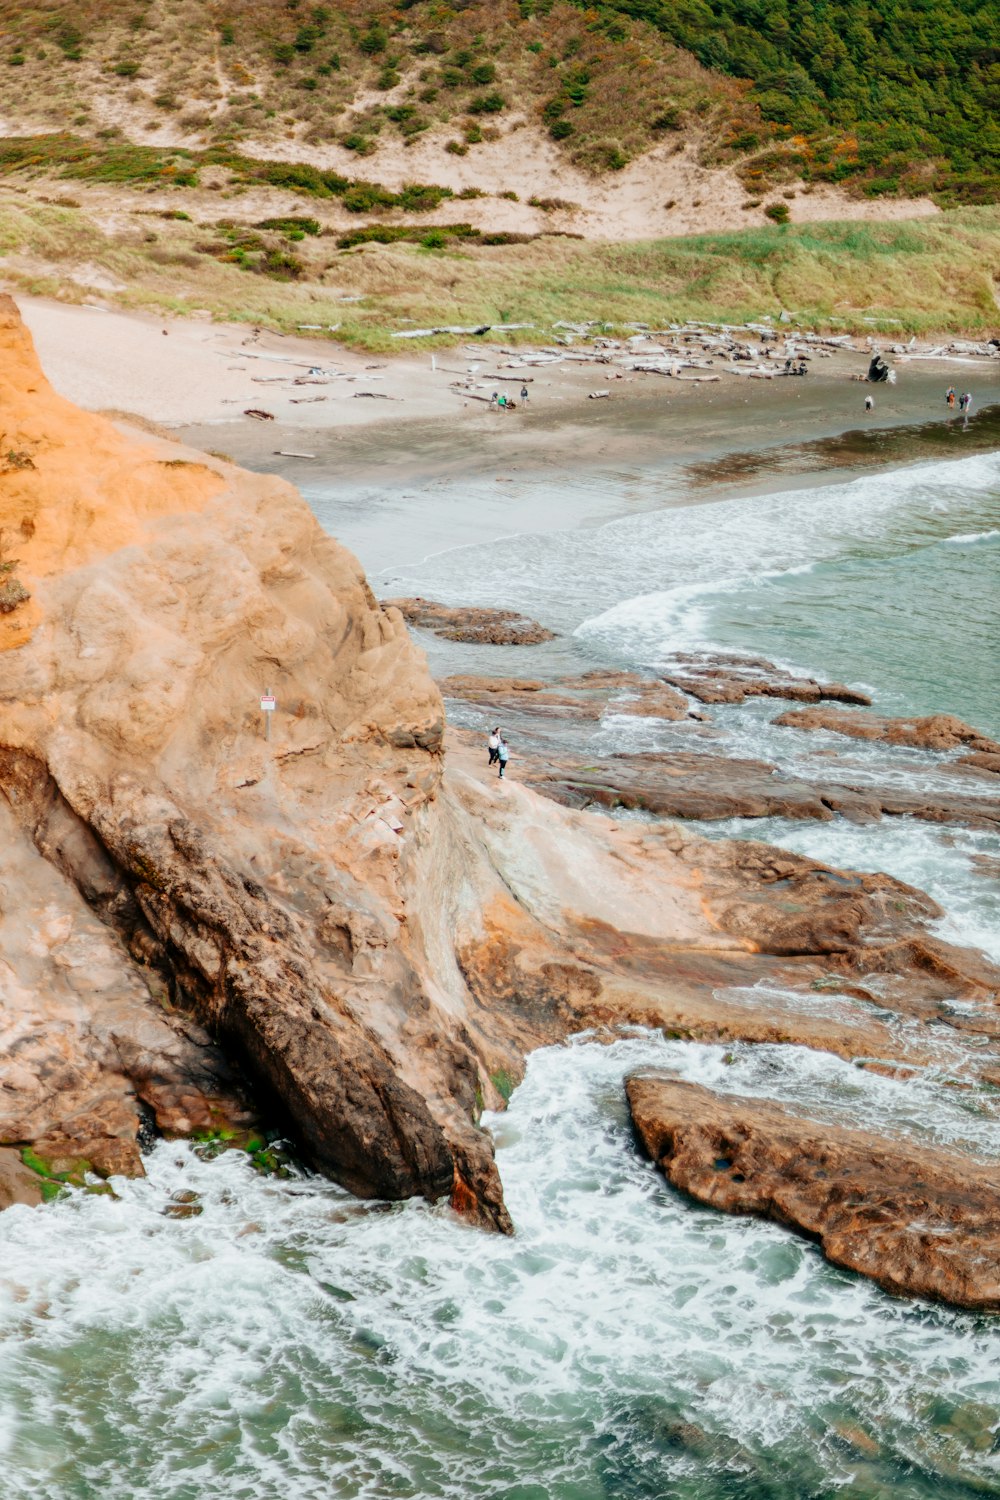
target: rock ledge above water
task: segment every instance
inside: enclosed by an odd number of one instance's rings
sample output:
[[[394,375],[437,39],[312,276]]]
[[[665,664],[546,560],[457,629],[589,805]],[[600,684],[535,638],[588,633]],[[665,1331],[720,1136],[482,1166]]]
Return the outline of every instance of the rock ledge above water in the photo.
[[[673,1185],[715,1209],[773,1219],[817,1241],[830,1261],[876,1280],[887,1291],[921,1296],[980,1311],[1000,1311],[1000,1196],[995,1169],[957,1153],[808,1119],[772,1101],[718,1094],[660,1071],[633,1075],[625,1084],[633,1121],[646,1151]]]

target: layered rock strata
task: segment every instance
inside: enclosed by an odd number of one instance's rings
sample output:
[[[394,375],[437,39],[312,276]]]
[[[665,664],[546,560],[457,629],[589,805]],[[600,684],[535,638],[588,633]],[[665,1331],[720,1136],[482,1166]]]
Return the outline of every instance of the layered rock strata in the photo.
[[[829,1261],[874,1279],[888,1291],[931,1298],[978,1311],[1000,1311],[1000,1196],[995,1167],[912,1140],[893,1139],[810,1119],[767,1099],[721,1095],[661,1072],[633,1075],[625,1085],[633,1120],[644,1149],[674,1186],[715,1209],[772,1219],[816,1241]]]

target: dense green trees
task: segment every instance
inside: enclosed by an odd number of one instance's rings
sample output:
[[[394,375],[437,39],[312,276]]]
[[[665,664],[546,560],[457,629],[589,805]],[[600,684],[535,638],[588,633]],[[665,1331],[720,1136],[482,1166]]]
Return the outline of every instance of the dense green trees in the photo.
[[[760,0],[609,0],[610,8],[649,21],[709,67],[753,82],[751,96],[766,119],[809,141],[803,155],[807,175],[838,179],[865,173],[872,191],[929,187],[950,196],[970,198],[1000,197],[1000,4],[995,0]],[[849,139],[837,148],[831,132]]]

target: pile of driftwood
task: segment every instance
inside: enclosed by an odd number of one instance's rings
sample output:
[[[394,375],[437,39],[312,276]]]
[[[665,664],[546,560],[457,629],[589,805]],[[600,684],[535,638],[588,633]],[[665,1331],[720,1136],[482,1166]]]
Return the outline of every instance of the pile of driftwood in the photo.
[[[484,364],[488,358],[494,369],[489,373],[479,364],[448,372],[462,377],[451,386],[459,395],[474,395],[501,380],[531,379],[527,371],[558,365],[604,366],[605,378],[622,379],[628,374],[654,374],[691,382],[718,381],[723,374],[759,379],[806,375],[812,361],[833,357],[838,351],[868,356],[881,352],[909,359],[975,360],[1000,358],[1000,340],[977,342],[956,339],[946,344],[890,344],[872,335],[806,333],[789,328],[790,318],[784,313],[779,320],[737,325],[693,321],[658,329],[635,323],[634,332],[623,337],[607,337],[602,323],[561,321],[551,325],[551,339],[535,347],[490,345],[488,355],[482,345],[466,345],[463,352]]]
[[[760,378],[805,374],[812,358],[830,357],[835,350],[853,347],[849,335],[825,337],[780,330],[768,323],[736,326],[695,322],[654,330],[635,324],[636,332],[617,339],[596,331],[605,325],[561,322],[553,324],[553,341],[534,348],[490,345],[495,364],[501,368],[494,373],[483,373],[477,365],[465,371],[448,370],[464,378],[453,387],[461,394],[472,394],[494,381],[528,378],[528,370],[571,364],[611,367],[617,372],[610,378],[622,378],[624,372],[656,374],[693,382],[718,381],[724,373]],[[483,361],[484,348],[470,345],[463,352]],[[512,376],[501,371],[521,372]]]

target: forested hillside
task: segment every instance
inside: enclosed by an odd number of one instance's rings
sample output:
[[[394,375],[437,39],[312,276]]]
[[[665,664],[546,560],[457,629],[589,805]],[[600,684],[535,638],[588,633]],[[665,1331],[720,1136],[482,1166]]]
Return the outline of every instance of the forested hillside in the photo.
[[[753,81],[752,98],[765,119],[803,138],[795,143],[807,176],[839,180],[863,173],[870,191],[919,191],[929,185],[954,197],[995,200],[1000,193],[1000,6],[993,0],[749,0],[609,0],[615,9],[650,22],[710,68]],[[831,125],[841,138],[831,140]]]

